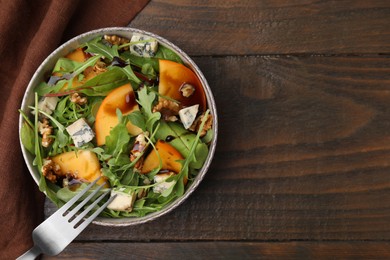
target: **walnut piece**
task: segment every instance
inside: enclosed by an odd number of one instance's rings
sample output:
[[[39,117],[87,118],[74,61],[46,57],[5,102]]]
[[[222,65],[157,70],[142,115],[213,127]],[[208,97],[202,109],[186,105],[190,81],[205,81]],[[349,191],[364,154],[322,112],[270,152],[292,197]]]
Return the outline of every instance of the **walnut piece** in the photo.
[[[85,105],[87,102],[88,101],[86,97],[81,97],[79,93],[74,93],[70,94],[70,101],[79,105]]]
[[[98,60],[100,61],[97,61],[93,68],[94,71],[98,74],[102,73],[107,71],[107,64],[105,62]]]
[[[202,122],[204,116],[205,116],[204,112],[203,114],[196,118],[192,125],[190,126],[189,130],[193,131],[198,132]],[[206,120],[203,128],[200,134],[200,137],[203,137],[212,126],[212,117],[209,113],[207,117],[205,120]]]
[[[48,180],[53,183],[63,183],[63,187],[65,187],[67,182],[68,182],[73,179],[77,179],[77,171],[76,173],[68,172],[62,172],[60,166],[56,163],[49,157],[43,160],[43,165],[41,170],[44,177]]]
[[[148,131],[143,133],[139,134],[136,138],[134,145],[131,151],[130,152],[130,161],[132,162],[138,157],[139,157],[146,147],[147,143],[146,137],[144,137],[149,135]],[[140,158],[136,163],[134,167],[136,168],[134,169],[140,170],[142,166],[143,162],[143,158]]]
[[[130,42],[130,40],[126,38],[117,36],[118,35],[104,35],[104,38],[105,40],[113,45],[122,45]],[[127,46],[122,49],[124,50],[128,50],[129,48],[129,46]]]
[[[52,134],[53,128],[53,127],[49,125],[49,122],[47,118],[43,118],[42,120],[43,121],[38,123],[38,127],[39,131],[42,136],[42,140],[41,142],[43,147],[47,147],[53,142],[53,138],[49,136]]]
[[[158,104],[153,107],[153,112],[160,112],[164,120],[173,122],[177,120],[179,119],[176,116],[179,114],[180,108],[179,104],[173,101],[161,98],[160,99],[158,103]]]
[[[188,83],[183,83],[180,87],[179,89],[183,97],[190,97],[195,91],[195,87],[192,85]]]
[[[43,160],[42,173],[44,177],[53,183],[56,183],[59,178],[63,178],[65,175],[66,174],[62,173],[60,166],[49,158]]]

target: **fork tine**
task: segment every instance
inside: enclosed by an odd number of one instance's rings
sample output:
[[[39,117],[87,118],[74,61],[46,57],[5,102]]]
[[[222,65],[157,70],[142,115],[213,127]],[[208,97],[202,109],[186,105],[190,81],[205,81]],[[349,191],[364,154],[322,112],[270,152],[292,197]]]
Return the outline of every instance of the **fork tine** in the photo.
[[[71,222],[75,223],[76,226],[82,219],[85,216],[103,199],[110,191],[111,190],[107,190],[95,200],[82,212],[73,220]],[[86,199],[85,201],[87,201]]]
[[[106,202],[97,210],[82,223],[75,229],[77,229],[81,231],[87,227],[103,210],[107,207],[107,205],[111,203],[112,201],[118,195],[113,195],[115,196],[110,197],[107,202]]]
[[[66,212],[71,206],[75,204],[75,202],[81,198],[90,188],[96,184],[96,182],[102,177],[100,177],[95,180],[96,181],[91,182],[88,186],[75,196],[60,208],[55,214],[62,214]]]
[[[78,211],[94,197],[103,187],[106,183],[105,181],[104,183],[99,186],[90,194],[74,208],[69,213],[64,216],[67,216],[69,218],[73,217]]]

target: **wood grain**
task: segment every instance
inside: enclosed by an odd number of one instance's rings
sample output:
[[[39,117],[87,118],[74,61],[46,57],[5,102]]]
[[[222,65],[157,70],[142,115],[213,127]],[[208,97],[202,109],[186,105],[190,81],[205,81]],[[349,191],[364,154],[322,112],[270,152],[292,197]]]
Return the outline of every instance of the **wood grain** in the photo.
[[[210,169],[200,186],[185,202],[172,212],[152,222],[137,226],[113,228],[91,225],[58,258],[94,259],[228,259],[390,259],[390,25],[390,1],[343,0],[339,1],[310,0],[292,1],[246,0],[242,1],[152,0],[129,26],[157,33],[171,41],[193,57],[208,80],[214,94],[219,113],[219,140],[215,157]],[[50,215],[54,208],[48,204],[45,215]]]
[[[177,1],[173,0],[152,0],[137,18],[131,22],[130,26],[156,33],[172,41],[191,55],[234,55],[319,53],[323,54],[390,53],[390,2],[385,0],[368,1],[364,0],[328,1],[307,0],[303,1],[262,1],[256,0],[234,1],[222,1],[214,0],[210,1],[190,0]]]
[[[214,94],[219,112],[219,122],[220,132],[216,155],[210,170],[199,187],[186,202],[171,213],[147,224],[132,227],[110,228],[91,225],[78,239],[84,241],[106,240],[127,241],[191,241],[222,240],[226,241],[283,240],[390,240],[390,234],[390,115],[390,55],[357,57],[287,56],[214,57],[199,57],[195,59],[208,80]]]
[[[157,243],[105,243],[74,243],[57,257],[45,257],[42,259],[147,259],[300,259],[390,259],[390,242],[379,242],[375,243],[369,242],[324,242],[320,243],[316,242],[233,242],[203,242],[187,243],[179,242]]]

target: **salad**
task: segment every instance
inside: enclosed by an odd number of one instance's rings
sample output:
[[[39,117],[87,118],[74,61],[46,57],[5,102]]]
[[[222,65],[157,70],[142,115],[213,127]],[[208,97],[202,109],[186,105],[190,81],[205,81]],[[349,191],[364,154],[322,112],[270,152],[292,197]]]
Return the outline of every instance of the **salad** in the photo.
[[[19,111],[23,117],[20,136],[23,146],[34,158],[33,164],[40,173],[39,188],[58,206],[62,206],[89,183],[100,177],[98,184],[106,186],[101,191],[111,187],[111,196],[116,196],[102,214],[106,217],[140,217],[152,212],[158,211],[182,195],[201,169],[209,152],[209,145],[213,137],[213,123],[212,116],[208,108],[205,92],[199,79],[193,71],[187,67],[175,52],[161,44],[154,38],[134,33],[130,39],[116,35],[106,35],[97,37],[83,44],[63,57],[59,58],[47,79],[36,86],[34,90],[34,103],[27,112]]]

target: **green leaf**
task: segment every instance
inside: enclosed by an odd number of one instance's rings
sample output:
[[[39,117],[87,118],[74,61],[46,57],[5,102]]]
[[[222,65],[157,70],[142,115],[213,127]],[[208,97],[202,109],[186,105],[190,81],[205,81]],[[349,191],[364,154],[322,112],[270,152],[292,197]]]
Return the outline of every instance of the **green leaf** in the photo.
[[[175,186],[175,190],[176,196],[178,196],[179,197],[183,195],[185,190],[183,178],[188,176],[188,166],[179,176],[179,178]]]
[[[115,186],[116,186],[120,185],[120,181],[117,175],[112,172],[111,169],[107,168],[102,168],[102,174],[108,178],[112,187]]]
[[[153,104],[156,98],[156,94],[153,92],[148,92],[147,88],[144,87],[138,91],[138,102],[141,106],[143,110],[147,117],[149,117],[153,114],[152,109]]]
[[[105,148],[106,153],[111,154],[115,157],[122,153],[126,148],[128,144],[130,141],[130,136],[127,129],[126,125],[123,123],[119,123],[118,125],[113,128],[110,132],[110,135],[106,137],[106,150]]]
[[[70,73],[74,71],[77,67],[81,66],[82,62],[78,62],[67,58],[62,57],[60,58],[59,58],[54,67],[53,72],[68,73]]]
[[[128,80],[133,82],[136,83],[136,87],[137,86],[141,83],[143,82],[134,74],[134,73],[130,65],[128,65],[122,68],[120,67],[115,67],[121,69],[125,74],[128,78]]]
[[[127,116],[127,117],[132,124],[139,127],[140,128],[144,131],[146,131],[146,120],[141,111],[137,110],[138,111],[134,111],[128,115]]]
[[[69,140],[68,135],[65,134],[64,131],[58,130],[56,133],[56,139],[58,142],[58,144],[59,148],[63,148],[64,147],[68,144]]]
[[[156,72],[153,67],[150,63],[144,63],[142,66],[141,72],[150,79],[155,79],[157,76]]]
[[[153,104],[156,98],[156,94],[153,92],[148,92],[147,88],[145,87],[138,91],[138,102],[141,106],[141,111],[143,114],[145,118],[145,124],[146,130],[150,132],[150,133],[154,132],[154,130],[156,123],[160,120],[161,116],[162,115],[158,112],[152,112],[152,110]]]
[[[56,195],[58,199],[64,201],[62,202],[67,202],[86,188],[88,184],[86,183],[81,183],[81,184],[77,186],[75,185],[70,188],[69,186],[64,187],[59,189],[56,191]],[[78,201],[81,201],[91,194],[96,190],[98,186],[96,185],[95,185],[84,194]],[[102,188],[104,189],[99,190],[91,199],[91,200],[95,200],[96,199],[108,189]],[[94,211],[92,210],[91,214]]]
[[[85,52],[97,54],[99,54],[107,58],[111,61],[115,56],[119,56],[118,49],[118,45],[112,45],[111,47],[107,44],[104,43],[101,37],[98,37],[84,44],[88,48],[86,48]]]
[[[41,174],[41,178],[44,178],[41,171],[43,162],[42,161],[41,151],[42,149],[39,141],[38,140],[41,140],[39,139],[38,118],[39,113],[38,104],[38,95],[39,94],[35,93],[35,106],[30,108],[33,109],[35,113],[34,116],[34,133],[35,137],[34,140],[36,140],[35,142],[34,149],[35,152],[33,153],[37,156],[34,159],[33,164],[38,166],[37,167]]]
[[[158,72],[159,70],[159,63],[158,59],[152,58],[141,57],[134,55],[129,52],[125,52],[121,54],[121,58],[122,58],[131,64],[137,67],[142,68],[145,64],[149,64],[154,70]]]
[[[137,186],[139,181],[139,174],[134,172],[132,169],[130,169],[125,172],[124,172],[123,176],[121,180],[121,184],[123,185],[132,186]]]
[[[210,129],[206,132],[206,135],[201,138],[202,142],[207,144],[208,143],[212,141],[214,134],[213,136],[213,131],[214,130]]]
[[[72,73],[71,78],[73,78],[83,72],[87,68],[95,65],[95,63],[102,57],[99,55],[95,55],[97,56],[93,56],[84,62],[82,63],[80,63],[80,65],[76,67],[74,71]]]
[[[89,67],[94,65],[101,57],[102,56],[98,55],[90,58],[86,61],[82,63],[76,62],[75,61],[72,65],[68,64],[69,67],[67,69],[71,69],[70,66],[75,66],[71,68],[74,69],[71,73],[66,73],[60,77],[56,84],[53,86],[49,85],[45,82],[41,82],[35,89],[36,92],[41,96],[58,93],[61,91],[66,93],[66,96],[71,90],[71,93],[76,92],[72,88],[73,81],[74,77],[79,77],[84,70]],[[65,84],[67,84],[66,91],[63,90],[65,86]],[[83,77],[82,75],[81,78]]]
[[[41,175],[40,179],[38,184],[39,186],[40,191],[45,193],[50,200],[58,206],[61,206],[61,203],[56,194],[56,192],[59,188],[55,185],[47,181],[44,176]]]
[[[178,55],[172,50],[162,45],[159,45],[159,48],[154,58],[159,59],[170,60],[179,63],[183,64],[183,63],[179,55]]]
[[[187,131],[180,123],[170,122],[166,122],[164,121],[160,123],[160,128],[156,135],[157,139],[165,140],[168,136],[172,136],[173,140],[169,142],[173,147],[177,149],[185,158],[188,158],[190,154],[191,145],[196,141],[196,135]],[[197,145],[196,145],[194,153],[194,157],[189,159],[191,160],[190,167],[197,169],[201,168],[205,161],[207,157],[208,153],[208,149],[207,145],[203,143],[198,141]]]
[[[79,87],[74,89],[74,92],[80,92],[88,96],[105,96],[113,89],[120,86],[125,84],[128,82],[128,78],[126,74],[118,67],[114,67],[106,72],[100,74],[89,80],[83,85]]]
[[[147,120],[145,124],[146,125],[146,129],[150,132],[155,128],[156,123],[160,120],[161,116],[162,115],[158,112],[154,113],[147,119]]]
[[[21,129],[21,134],[20,132],[21,137],[21,141],[23,145],[31,154],[35,154],[35,144],[34,131],[31,127],[27,122],[23,122]]]
[[[165,181],[169,183],[172,182],[176,183],[174,184],[172,185],[167,189],[162,192],[161,195],[161,196],[166,197],[168,197],[170,194],[171,196],[171,194],[174,189],[176,185],[174,185],[177,184],[175,180],[171,180],[173,181]]]
[[[57,93],[66,86],[64,85],[70,81],[63,79],[61,80],[60,80],[53,86],[49,86],[46,82],[42,82],[35,88],[35,92],[40,96],[44,96],[50,93]]]
[[[81,191],[87,187],[87,183],[81,183],[77,188],[73,188],[72,190],[67,187],[62,188],[57,191],[56,195],[58,198],[59,199],[65,202],[67,202],[73,198],[75,196]],[[85,198],[88,195],[84,195]]]

